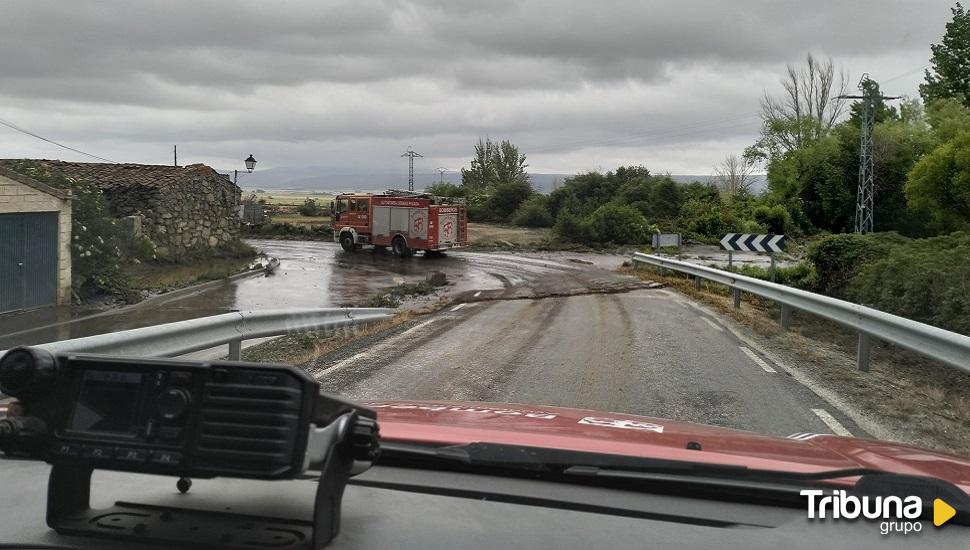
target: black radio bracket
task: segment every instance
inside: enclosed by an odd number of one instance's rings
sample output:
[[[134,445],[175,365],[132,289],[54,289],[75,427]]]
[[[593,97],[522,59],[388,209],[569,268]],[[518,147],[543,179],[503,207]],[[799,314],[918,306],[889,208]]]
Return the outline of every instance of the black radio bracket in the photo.
[[[347,412],[328,427],[311,429],[319,434],[310,441],[326,445],[315,445],[314,457],[319,459],[320,474],[316,491],[312,520],[280,518],[139,504],[119,501],[109,508],[91,509],[90,501],[92,466],[57,464],[52,466],[49,478],[47,500],[47,522],[50,527],[64,534],[108,537],[116,539],[167,544],[176,547],[201,548],[296,548],[316,550],[324,547],[339,533],[341,504],[344,488],[353,471],[355,462],[349,437],[355,414]]]
[[[316,550],[325,547],[339,532],[342,497],[349,477],[370,467],[379,454],[378,428],[375,411],[319,392],[319,383],[293,367],[244,363],[203,362],[76,355],[54,355],[32,348],[16,348],[0,358],[0,391],[19,398],[16,417],[0,419],[0,450],[40,458],[51,464],[47,496],[47,524],[58,532],[192,548],[294,548]],[[272,518],[223,511],[191,509],[119,501],[109,508],[91,509],[92,471],[102,469],[164,475],[261,479],[306,479],[304,472],[319,470],[311,519]],[[255,444],[272,449],[273,453],[247,452]],[[118,418],[122,409],[134,420],[121,422]],[[166,438],[161,432],[167,427],[179,436]]]

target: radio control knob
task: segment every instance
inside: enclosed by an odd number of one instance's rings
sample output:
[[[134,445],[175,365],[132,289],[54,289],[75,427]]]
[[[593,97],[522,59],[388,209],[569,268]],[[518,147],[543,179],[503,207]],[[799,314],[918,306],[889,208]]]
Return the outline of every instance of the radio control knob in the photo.
[[[40,349],[25,347],[20,347],[10,350],[0,358],[0,392],[16,397],[22,398],[37,395],[49,389],[54,383],[56,375],[56,366],[54,358],[50,353]]]
[[[160,393],[155,400],[156,410],[159,417],[165,420],[176,420],[184,414],[190,403],[190,396],[185,390],[178,388],[167,388]]]

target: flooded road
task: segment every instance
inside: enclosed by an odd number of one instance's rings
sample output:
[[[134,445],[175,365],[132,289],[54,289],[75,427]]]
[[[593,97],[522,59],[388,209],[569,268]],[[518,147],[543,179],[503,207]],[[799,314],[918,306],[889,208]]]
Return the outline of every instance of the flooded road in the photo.
[[[619,265],[624,260],[621,256],[543,253],[525,255],[465,252],[454,252],[444,257],[425,258],[421,254],[404,260],[383,251],[361,250],[351,254],[344,253],[337,243],[314,241],[247,240],[249,244],[281,261],[275,273],[216,283],[196,292],[165,295],[129,307],[80,316],[68,308],[53,308],[0,317],[0,349],[86,336],[242,310],[332,307],[354,305],[383,289],[397,284],[422,280],[433,271],[443,271],[451,284],[435,296],[480,291],[526,291],[530,289],[554,287],[574,291],[581,287],[615,277],[609,270]]]

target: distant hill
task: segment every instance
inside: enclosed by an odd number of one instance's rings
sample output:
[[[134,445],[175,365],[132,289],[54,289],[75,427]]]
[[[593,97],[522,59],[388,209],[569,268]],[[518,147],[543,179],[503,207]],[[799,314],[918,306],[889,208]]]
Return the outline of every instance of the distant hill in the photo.
[[[343,172],[329,168],[317,166],[302,166],[300,167],[283,167],[261,170],[251,173],[240,173],[238,183],[243,189],[289,190],[311,191],[325,193],[360,191],[368,192],[381,191],[392,188],[399,189],[407,189],[408,175],[399,171],[380,171],[372,173],[364,173],[348,171]],[[574,174],[538,173],[530,173],[530,180],[537,191],[548,193]],[[415,173],[415,188],[422,189],[438,180],[440,176],[437,172],[431,173]],[[711,180],[711,175],[670,175],[673,180],[683,183],[698,181],[706,183]],[[757,193],[763,191],[766,186],[766,176],[757,174],[753,191]],[[460,175],[445,173],[444,180],[457,184],[460,180]]]

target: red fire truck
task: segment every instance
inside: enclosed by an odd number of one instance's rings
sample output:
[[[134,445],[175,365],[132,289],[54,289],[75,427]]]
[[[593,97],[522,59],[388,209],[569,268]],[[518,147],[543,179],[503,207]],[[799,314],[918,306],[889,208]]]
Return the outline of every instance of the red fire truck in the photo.
[[[383,194],[340,194],[331,204],[335,241],[340,243],[345,251],[352,252],[366,244],[382,247],[390,246],[395,254],[402,257],[408,257],[418,250],[435,252],[467,245],[467,207],[463,200],[405,191],[390,190]]]

